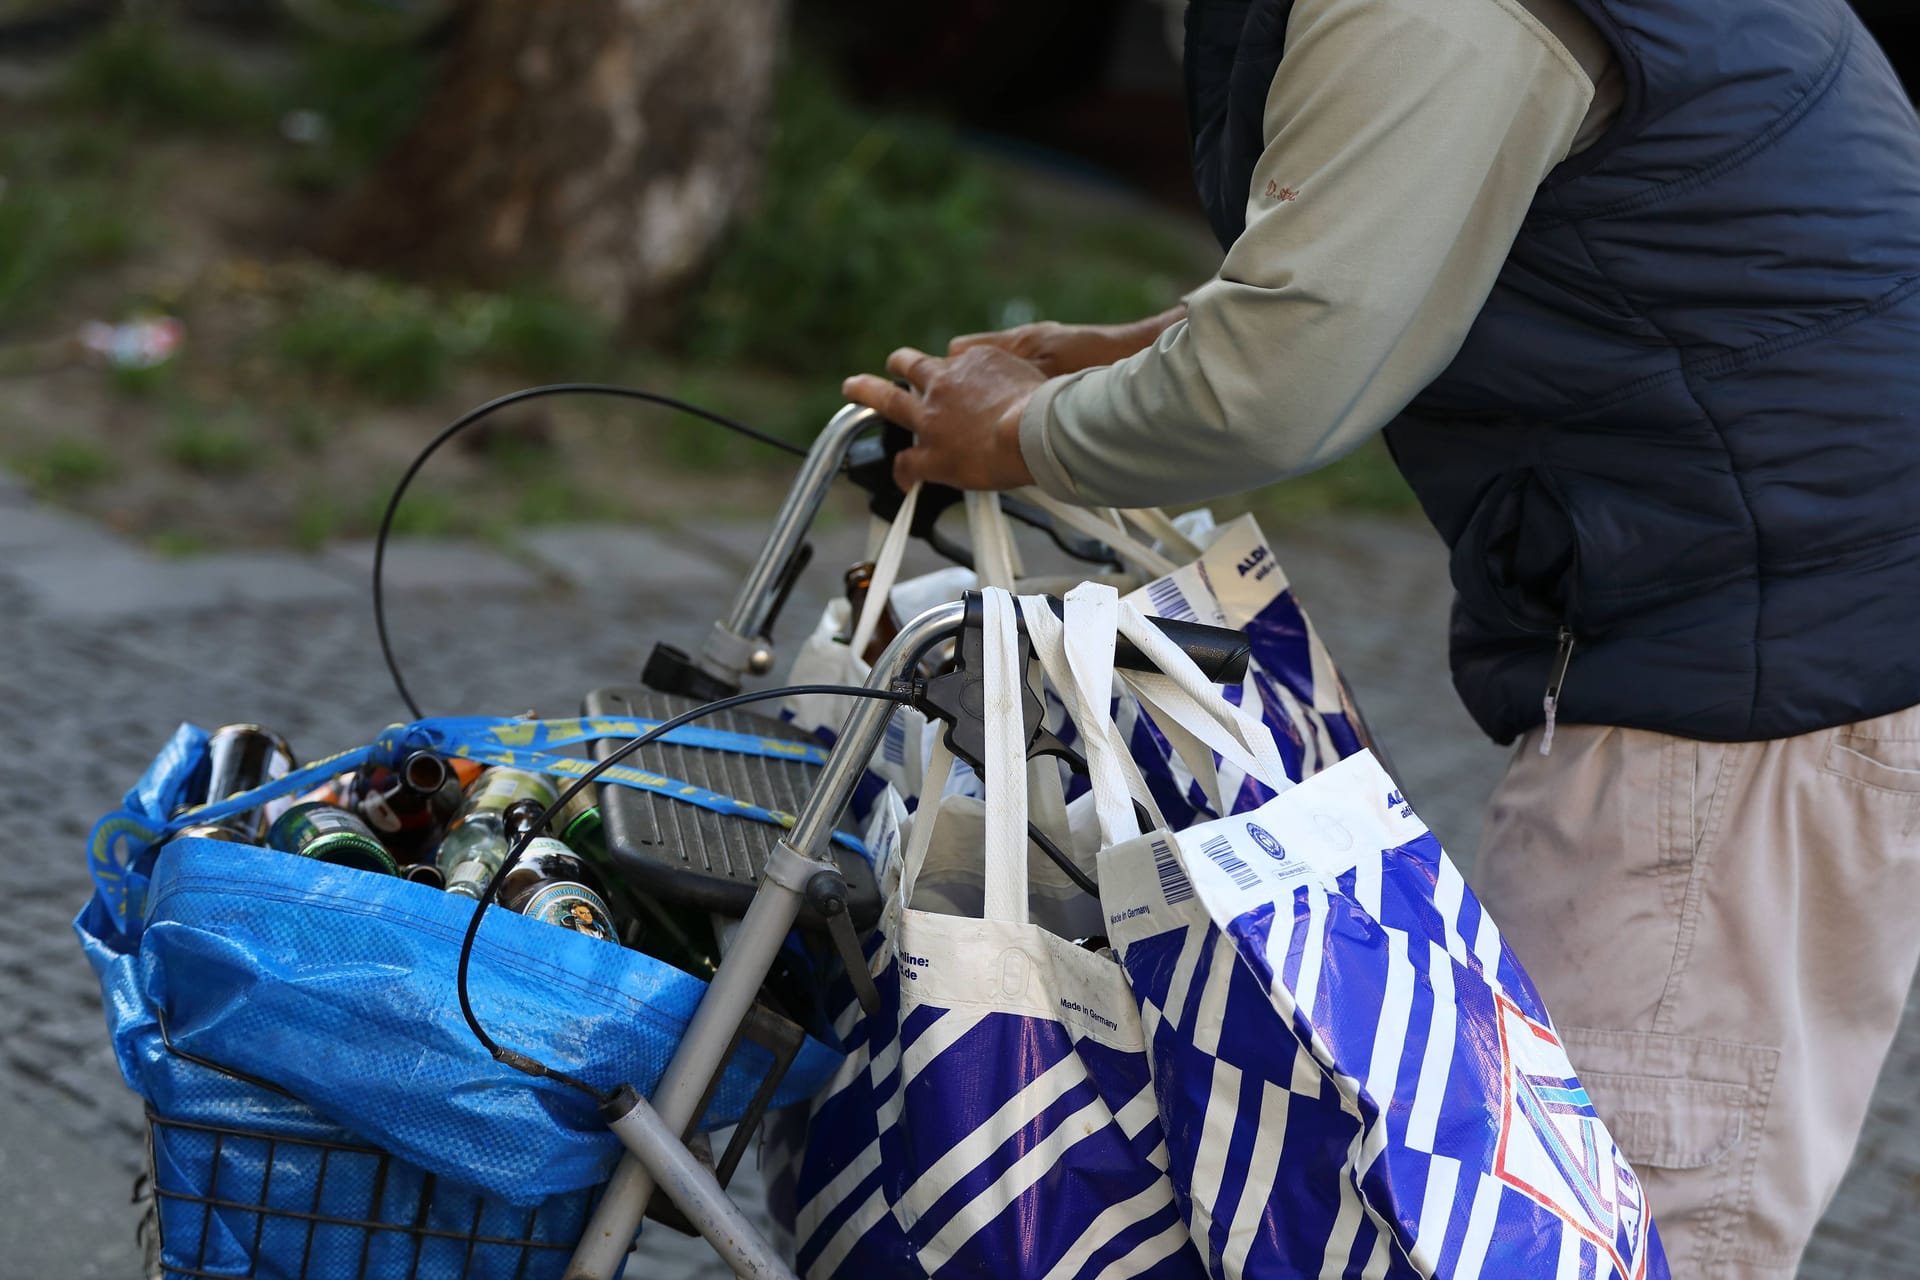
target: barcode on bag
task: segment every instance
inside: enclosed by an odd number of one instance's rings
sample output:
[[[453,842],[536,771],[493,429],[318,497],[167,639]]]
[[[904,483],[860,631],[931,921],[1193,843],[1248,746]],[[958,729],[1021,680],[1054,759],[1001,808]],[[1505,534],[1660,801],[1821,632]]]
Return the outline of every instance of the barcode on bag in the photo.
[[[1202,852],[1226,873],[1241,890],[1257,888],[1259,881],[1258,874],[1234,853],[1230,840],[1224,836],[1215,836],[1203,845]]]
[[[905,760],[906,744],[906,728],[903,718],[896,714],[887,724],[882,747],[882,756],[889,763],[895,765],[903,765]]]
[[[1170,620],[1199,621],[1198,614],[1173,578],[1161,578],[1148,585],[1149,598],[1153,611],[1159,616]]]
[[[1167,906],[1177,905],[1192,898],[1193,890],[1182,869],[1170,845],[1164,841],[1156,839],[1151,844],[1161,891]]]

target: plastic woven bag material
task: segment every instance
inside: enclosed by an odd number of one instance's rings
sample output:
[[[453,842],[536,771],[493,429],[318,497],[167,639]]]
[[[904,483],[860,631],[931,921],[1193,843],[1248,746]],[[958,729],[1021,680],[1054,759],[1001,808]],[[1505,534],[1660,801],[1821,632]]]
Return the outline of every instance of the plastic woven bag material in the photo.
[[[112,913],[97,896],[74,923],[103,986],[116,1054],[128,1084],[167,1115],[242,1120],[179,1093],[183,1083],[151,1049],[159,1027],[178,1050],[283,1088],[341,1127],[433,1174],[522,1207],[600,1183],[621,1149],[585,1095],[497,1064],[464,1025],[456,994],[457,958],[472,904],[413,883],[224,842],[184,840],[166,846],[154,862],[144,927],[136,943],[115,929]],[[626,1081],[645,1093],[653,1089],[705,989],[703,982],[646,955],[498,910],[489,912],[474,948],[468,987],[476,1014],[499,1042],[608,1088]],[[703,1124],[710,1128],[739,1118],[771,1063],[764,1049],[745,1043],[729,1065]],[[777,1107],[808,1097],[831,1075],[840,1055],[808,1040],[773,1100]]]
[[[1473,1280],[1525,1276],[1583,1276],[1603,1280],[1665,1280],[1669,1272],[1641,1185],[1582,1088],[1536,991],[1453,865],[1371,756],[1363,753],[1299,784],[1257,810],[1102,850],[1099,876],[1119,949],[1150,1033],[1153,1073],[1169,1144],[1170,1171],[1215,1280],[1337,1275]]]
[[[1357,712],[1348,704],[1333,663],[1291,587],[1255,517],[1242,516],[1216,530],[1199,558],[1145,585],[1126,599],[1146,614],[1243,630],[1251,646],[1252,662],[1243,682],[1222,688],[1223,697],[1260,718],[1271,731],[1289,779],[1301,781],[1361,749]],[[1181,756],[1164,732],[1127,699],[1116,705],[1123,732],[1169,822],[1175,827],[1254,807],[1273,797],[1273,791],[1229,764],[1218,767],[1221,806],[1214,804],[1201,780],[1205,773]]]
[[[987,795],[981,820],[969,825],[980,900],[963,911],[954,893],[918,895],[919,876],[956,872],[962,848],[946,849],[943,868],[928,865],[934,822],[952,822],[951,806],[922,805],[870,959],[883,1007],[868,1017],[849,1001],[840,1018],[850,1055],[813,1105],[804,1156],[781,1191],[793,1213],[801,1274],[810,1276],[1153,1277],[1194,1280],[1205,1274],[1178,1213],[1154,1100],[1141,1024],[1118,963],[1045,929],[1031,914],[1025,833],[1028,800],[1009,597],[988,591]],[[950,760],[941,746],[929,767],[929,794]]]

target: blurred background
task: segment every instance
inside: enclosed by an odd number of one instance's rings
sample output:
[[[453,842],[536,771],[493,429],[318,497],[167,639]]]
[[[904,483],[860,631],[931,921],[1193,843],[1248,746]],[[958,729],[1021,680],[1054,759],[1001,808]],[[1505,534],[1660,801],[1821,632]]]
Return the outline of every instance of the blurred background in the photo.
[[[907,7],[870,0],[523,4],[506,0],[0,0],[0,460],[45,499],[83,512],[167,555],[258,543],[310,547],[371,529],[390,474],[428,429],[475,399],[532,379],[620,379],[685,396],[804,440],[833,409],[840,376],[877,366],[891,347],[1037,318],[1122,321],[1161,311],[1217,263],[1190,188],[1178,58],[1179,0],[980,0]],[[554,402],[505,423],[432,471],[401,516],[407,531],[479,535],[538,522],[666,518],[685,505],[758,509],[772,457],[698,425],[664,420],[636,433],[630,410]],[[1409,496],[1377,449],[1290,488],[1271,515],[1407,508]],[[1860,0],[1888,44],[1903,47],[1916,20],[1907,0]]]
[[[681,396],[804,443],[838,405],[838,381],[907,342],[939,351],[953,334],[1040,319],[1119,322],[1161,311],[1218,265],[1188,179],[1177,0],[956,0],[926,7],[873,0],[0,0],[0,709],[20,731],[19,749],[0,755],[0,825],[15,889],[0,926],[0,1275],[131,1278],[139,1268],[123,1190],[143,1163],[143,1121],[106,1048],[97,991],[66,926],[88,891],[80,842],[178,722],[266,721],[307,757],[360,742],[402,713],[380,666],[365,599],[369,539],[400,470],[438,427],[469,406],[532,381],[619,381]],[[586,688],[633,679],[656,638],[694,646],[732,593],[793,471],[789,458],[663,411],[588,401],[545,401],[502,417],[434,459],[400,510],[390,581],[399,645],[429,712],[572,712]],[[1327,471],[1215,509],[1256,509],[1391,755],[1409,798],[1465,863],[1503,754],[1472,730],[1446,679],[1446,559],[1380,448],[1368,447]],[[1909,1018],[1855,1167],[1802,1274],[1920,1276],[1920,1019]],[[861,548],[859,505],[848,494],[822,518],[821,552],[779,635],[787,654]],[[1911,87],[1920,79],[1920,17],[1913,0],[1857,0]],[[692,1248],[649,1275],[720,1275]]]

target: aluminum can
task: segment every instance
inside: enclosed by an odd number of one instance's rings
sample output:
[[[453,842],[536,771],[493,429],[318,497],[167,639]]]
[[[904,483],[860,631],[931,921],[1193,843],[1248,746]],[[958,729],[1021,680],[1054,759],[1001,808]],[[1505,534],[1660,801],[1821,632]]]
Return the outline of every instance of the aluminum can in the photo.
[[[208,743],[208,775],[206,787],[195,803],[215,803],[285,776],[296,767],[296,759],[284,737],[257,724],[230,724],[213,732]],[[214,824],[229,828],[247,842],[263,844],[274,821],[292,805],[291,799],[284,799],[223,819]]]
[[[167,838],[169,843],[175,840],[196,838],[243,844],[247,842],[228,827],[217,824],[197,824],[183,828]]]

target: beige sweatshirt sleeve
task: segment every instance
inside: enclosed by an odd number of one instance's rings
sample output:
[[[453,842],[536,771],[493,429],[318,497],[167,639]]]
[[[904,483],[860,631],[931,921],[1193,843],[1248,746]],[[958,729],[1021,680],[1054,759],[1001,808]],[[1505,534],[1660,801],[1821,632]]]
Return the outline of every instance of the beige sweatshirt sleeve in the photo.
[[[1243,491],[1331,462],[1381,428],[1447,366],[1484,303],[1543,177],[1569,152],[1593,96],[1593,84],[1566,48],[1515,0],[1298,0],[1290,21],[1286,51],[1265,105],[1265,150],[1253,174],[1244,229],[1214,279],[1188,297],[1188,319],[1169,328],[1154,345],[1120,363],[1051,380],[1032,397],[1022,421],[1021,451],[1041,488],[1068,501],[1117,506],[1161,505]]]

